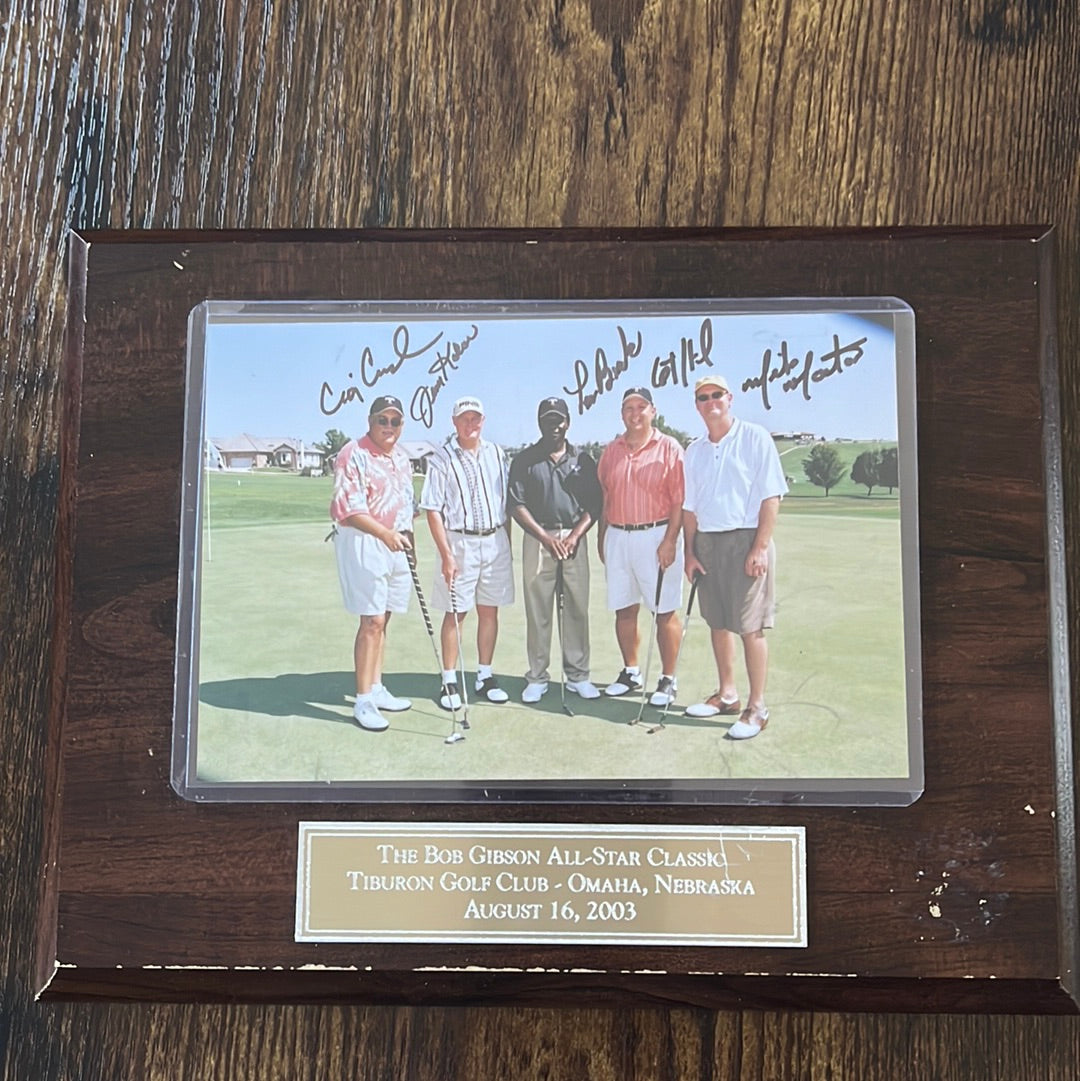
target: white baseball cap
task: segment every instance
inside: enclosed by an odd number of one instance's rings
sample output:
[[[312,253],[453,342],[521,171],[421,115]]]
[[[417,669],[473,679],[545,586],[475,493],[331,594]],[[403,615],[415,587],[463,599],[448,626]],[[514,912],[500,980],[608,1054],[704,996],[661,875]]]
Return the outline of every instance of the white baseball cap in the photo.
[[[458,399],[453,406],[452,413],[452,417],[456,418],[466,412],[471,411],[484,415],[484,408],[482,402],[477,397],[471,396],[467,396]]]

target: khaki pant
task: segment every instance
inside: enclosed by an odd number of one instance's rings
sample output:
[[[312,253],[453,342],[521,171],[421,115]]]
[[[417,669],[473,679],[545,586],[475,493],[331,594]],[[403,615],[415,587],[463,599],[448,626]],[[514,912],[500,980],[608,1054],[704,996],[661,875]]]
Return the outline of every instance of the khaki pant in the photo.
[[[528,670],[525,676],[529,682],[548,682],[552,632],[556,619],[556,568],[558,563],[531,534],[525,532],[522,545],[523,588],[527,625],[527,642]],[[590,573],[586,538],[582,538],[573,558],[562,561],[563,585],[562,645],[566,679],[571,682],[588,681],[590,669],[588,609]],[[570,530],[564,530],[554,535],[566,537]]]

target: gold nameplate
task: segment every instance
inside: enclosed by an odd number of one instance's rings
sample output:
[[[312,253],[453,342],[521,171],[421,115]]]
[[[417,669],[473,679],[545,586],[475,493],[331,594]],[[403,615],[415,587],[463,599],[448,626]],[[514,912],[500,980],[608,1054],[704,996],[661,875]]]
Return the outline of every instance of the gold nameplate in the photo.
[[[296,941],[379,941],[651,944],[701,946],[806,946],[805,830],[801,827],[443,824],[304,822],[299,823]]]

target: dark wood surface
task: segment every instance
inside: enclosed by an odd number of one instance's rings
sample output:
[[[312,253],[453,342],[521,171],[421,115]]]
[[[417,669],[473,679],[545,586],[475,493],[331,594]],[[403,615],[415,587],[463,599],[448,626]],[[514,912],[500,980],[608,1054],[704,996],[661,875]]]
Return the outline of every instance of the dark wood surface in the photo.
[[[62,445],[73,461],[62,476],[58,565],[74,567],[71,601],[55,654],[68,698],[50,744],[49,761],[61,753],[57,865],[42,922],[59,928],[40,957],[52,995],[219,1000],[551,1004],[646,1003],[871,1008],[1060,1012],[1077,1008],[1057,979],[1077,967],[1067,925],[1077,917],[1058,889],[1076,865],[1073,838],[1061,863],[1056,826],[1071,819],[1072,793],[1056,804],[1042,427],[1043,299],[1052,286],[1050,239],[1039,227],[985,230],[604,232],[579,230],[502,232],[376,231],[330,236],[82,233],[74,243],[69,377],[74,384]],[[187,315],[201,300],[335,298],[500,299],[706,296],[711,294],[900,296],[915,310],[926,792],[912,807],[651,806],[646,812],[609,804],[198,805],[179,801],[169,786]],[[296,819],[620,822],[806,825],[810,944],[804,949],[640,949],[632,947],[293,943]],[[1016,742],[1017,715],[1025,717],[1025,741]]]
[[[1070,1019],[638,1010],[619,1011],[421,1008],[41,1006],[31,1001],[33,926],[46,778],[44,740],[57,502],[58,393],[65,306],[63,238],[68,227],[697,226],[1056,223],[1060,228],[1059,297],[1068,497],[1080,496],[1074,441],[1080,374],[1077,363],[1080,28],[1073,5],[1047,0],[955,0],[949,3],[647,4],[642,1],[505,5],[218,4],[66,3],[10,4],[0,34],[3,329],[0,363],[0,735],[3,741],[2,840],[5,961],[0,996],[0,1060],[10,1078],[261,1078],[503,1076],[814,1078],[1074,1078],[1080,1075],[1080,1022]],[[1009,688],[1007,641],[999,665],[986,665]]]

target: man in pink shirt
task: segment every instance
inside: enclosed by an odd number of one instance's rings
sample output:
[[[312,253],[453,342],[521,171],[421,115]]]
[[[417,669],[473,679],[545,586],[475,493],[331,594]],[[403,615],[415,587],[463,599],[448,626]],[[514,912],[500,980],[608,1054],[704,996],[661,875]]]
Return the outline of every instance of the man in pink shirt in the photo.
[[[599,534],[600,555],[607,573],[608,607],[616,611],[615,631],[625,667],[605,692],[612,697],[644,689],[638,661],[639,644],[638,613],[642,600],[655,615],[662,674],[649,702],[662,707],[671,703],[676,695],[675,669],[681,630],[675,611],[681,607],[683,551],[679,541],[684,493],[683,450],[675,439],[653,428],[656,411],[649,388],[635,386],[624,392],[621,410],[625,431],[605,448],[597,467],[605,499]],[[664,571],[659,607],[655,609],[657,573]]]
[[[382,683],[386,630],[391,613],[407,611],[411,580],[405,553],[412,548],[413,495],[411,465],[407,454],[396,445],[402,432],[403,412],[400,400],[390,395],[377,397],[370,406],[368,434],[343,446],[334,460],[334,488],[330,511],[335,524],[334,537],[339,579],[346,609],[361,620],[354,643],[354,665],[356,681],[355,723],[369,731],[383,731],[390,725],[380,711],[396,712],[410,709],[411,701],[394,696]]]

